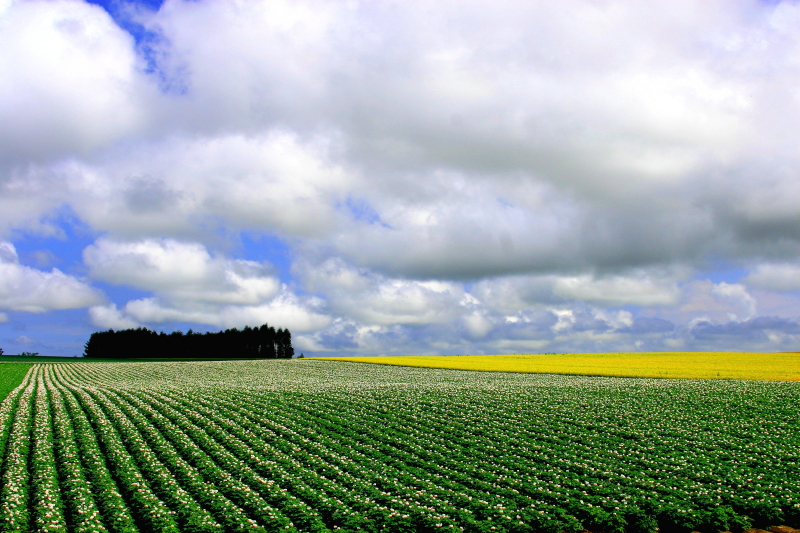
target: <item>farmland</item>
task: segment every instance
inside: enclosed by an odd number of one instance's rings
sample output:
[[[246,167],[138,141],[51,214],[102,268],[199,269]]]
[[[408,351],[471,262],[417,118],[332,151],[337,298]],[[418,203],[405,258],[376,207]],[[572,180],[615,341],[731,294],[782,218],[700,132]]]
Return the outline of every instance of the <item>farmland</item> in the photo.
[[[720,352],[672,352],[636,353],[535,354],[513,355],[445,356],[342,357],[329,358],[330,360],[431,368],[442,368],[463,370],[544,373],[626,377],[711,379],[783,380],[800,381],[800,353],[742,353]]]
[[[436,531],[513,532],[610,531],[712,532],[778,525],[800,526],[800,385],[796,382],[636,379],[458,371],[308,360],[172,363],[71,363],[34,365],[22,383],[0,404],[2,472],[0,479],[0,531],[134,532],[139,531]]]
[[[21,363],[7,363],[3,364],[0,364],[0,401],[2,401],[10,391],[14,389],[20,383],[31,366],[31,364]]]

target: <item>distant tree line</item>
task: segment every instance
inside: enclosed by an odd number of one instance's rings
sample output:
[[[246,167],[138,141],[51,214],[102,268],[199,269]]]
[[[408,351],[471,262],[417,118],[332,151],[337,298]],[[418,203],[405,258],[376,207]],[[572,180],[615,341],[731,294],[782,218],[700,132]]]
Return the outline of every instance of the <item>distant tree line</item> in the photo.
[[[241,330],[234,328],[218,332],[196,333],[190,329],[186,334],[180,331],[169,333],[151,331],[146,328],[127,329],[117,331],[111,330],[93,333],[85,345],[84,357],[91,358],[239,358],[289,359],[294,356],[290,331],[286,329],[276,329],[265,324],[254,328],[246,326]]]

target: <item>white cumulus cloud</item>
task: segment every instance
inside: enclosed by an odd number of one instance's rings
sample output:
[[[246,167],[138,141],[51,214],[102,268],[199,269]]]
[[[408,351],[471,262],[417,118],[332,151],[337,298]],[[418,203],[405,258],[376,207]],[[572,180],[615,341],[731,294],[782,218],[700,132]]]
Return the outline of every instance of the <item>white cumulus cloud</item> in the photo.
[[[142,326],[138,322],[126,316],[117,308],[116,304],[112,304],[95,306],[89,308],[89,316],[92,324],[98,327],[106,329],[115,329],[115,330],[136,328]]]
[[[391,278],[360,270],[339,260],[328,260],[320,264],[303,263],[296,266],[296,270],[309,291],[324,295],[328,307],[338,315],[356,320],[366,325],[419,325],[449,322],[467,311],[463,306],[465,295],[464,287],[458,283],[438,281],[419,281]]]
[[[208,236],[203,227],[215,228],[219,225],[233,228],[275,232],[285,235],[306,237],[329,234],[337,225],[337,204],[346,197],[351,178],[342,168],[329,159],[326,139],[304,140],[289,132],[276,129],[252,135],[227,134],[186,138],[177,136],[155,143],[141,143],[108,154],[92,163],[70,160],[53,167],[52,173],[69,188],[75,210],[93,226],[123,236]]]
[[[199,244],[165,239],[128,242],[101,239],[84,250],[84,260],[93,278],[116,284],[120,284],[155,292],[170,300],[211,304],[224,304],[253,305],[272,299],[280,292],[280,284],[269,266],[252,261],[231,259],[211,255],[205,247]]]
[[[755,288],[779,291],[796,291],[800,290],[800,264],[796,263],[763,263],[756,266],[743,281],[744,284]]]
[[[144,323],[194,322],[223,328],[242,327],[246,325],[255,326],[268,323],[276,327],[288,328],[292,331],[302,332],[318,330],[327,326],[331,321],[330,317],[317,311],[318,303],[312,299],[304,301],[290,293],[285,293],[280,296],[260,305],[226,305],[214,307],[197,307],[185,304],[180,306],[166,304],[155,297],[129,301],[124,308],[126,316]]]
[[[92,277],[110,283],[153,292],[155,296],[128,301],[120,310],[116,305],[97,306],[90,309],[90,316],[94,324],[103,327],[134,327],[139,324],[181,322],[193,322],[226,328],[230,327],[257,326],[267,322],[280,327],[289,327],[302,332],[325,327],[331,319],[319,310],[321,303],[313,298],[300,298],[278,281],[271,266],[253,261],[233,259],[211,254],[202,244],[164,239],[150,239],[134,242],[100,239],[84,250],[84,260]]]
[[[301,327],[307,347],[382,353],[398,342],[419,353],[503,349],[686,349],[747,334],[754,343],[779,326],[787,336],[800,315],[796,293],[800,252],[800,92],[800,5],[796,2],[687,0],[665,3],[558,1],[337,1],[333,0],[167,1],[157,10],[116,5],[115,17],[128,17],[144,34],[134,39],[99,6],[76,0],[0,0],[0,239],[57,236],[69,240],[78,226],[97,239],[82,255],[91,279],[145,292],[127,301],[108,302],[78,277],[22,266],[14,253],[0,264],[0,309],[42,310],[87,305],[92,322],[103,327],[194,322],[223,327],[269,320]],[[262,236],[280,242],[292,267],[277,259],[281,279],[256,244]],[[743,279],[710,273],[718,265],[730,272],[747,264]]]
[[[55,268],[48,272],[39,270],[20,264],[15,246],[8,242],[0,242],[0,309],[41,313],[52,310],[71,309],[87,307],[100,303],[104,296],[85,282],[66,274]]]
[[[25,156],[41,159],[73,152],[86,153],[135,131],[143,124],[145,111],[143,99],[147,90],[133,46],[133,38],[115,24],[109,15],[99,6],[71,0],[46,1],[15,1],[0,11],[0,62],[0,124],[0,155],[6,160],[24,161]]]
[[[553,295],[569,300],[582,301],[607,306],[635,305],[640,306],[660,306],[677,303],[680,295],[678,285],[674,279],[653,278],[645,272],[639,272],[632,275],[616,275],[599,278],[591,275],[569,276],[562,276],[554,279],[553,288]]]

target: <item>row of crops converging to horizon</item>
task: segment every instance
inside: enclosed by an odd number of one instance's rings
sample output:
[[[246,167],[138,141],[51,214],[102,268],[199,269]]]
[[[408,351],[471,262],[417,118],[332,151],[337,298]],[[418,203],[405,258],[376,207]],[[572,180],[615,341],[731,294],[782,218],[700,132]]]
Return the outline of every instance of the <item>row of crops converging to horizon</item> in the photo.
[[[800,528],[800,388],[797,383],[775,382],[637,379],[469,372],[318,361],[271,361],[36,365],[0,405],[0,531],[98,532],[367,531],[572,532],[582,530],[613,532],[716,532],[785,524]]]

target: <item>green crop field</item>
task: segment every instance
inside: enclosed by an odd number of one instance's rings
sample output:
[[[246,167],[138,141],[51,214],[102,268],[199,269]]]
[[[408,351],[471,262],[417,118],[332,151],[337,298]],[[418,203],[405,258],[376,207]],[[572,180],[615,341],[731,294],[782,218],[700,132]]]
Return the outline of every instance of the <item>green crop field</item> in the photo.
[[[800,527],[800,382],[644,379],[477,372],[305,360],[141,363],[70,363],[34,365],[24,380],[0,405],[0,531],[151,532],[293,531],[494,532],[714,532],[781,525]]]
[[[0,402],[4,399],[8,393],[19,385],[32,365],[25,363],[0,363]]]

